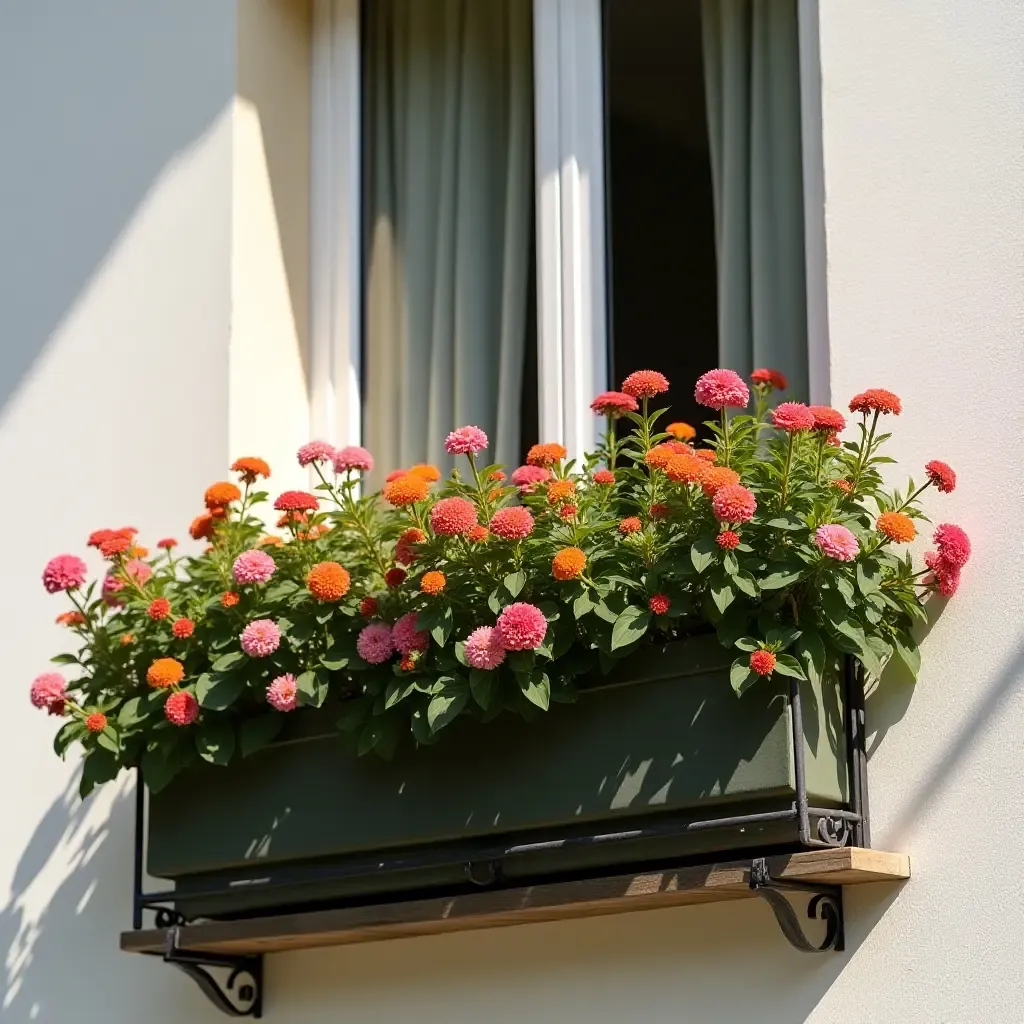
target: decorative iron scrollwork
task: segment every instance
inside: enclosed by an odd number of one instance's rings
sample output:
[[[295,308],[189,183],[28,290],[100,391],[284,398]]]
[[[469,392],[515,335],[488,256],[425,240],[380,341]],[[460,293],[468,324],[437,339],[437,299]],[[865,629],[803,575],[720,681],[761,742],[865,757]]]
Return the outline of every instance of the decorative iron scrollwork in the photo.
[[[177,967],[194,980],[210,1001],[227,1016],[261,1018],[263,994],[263,956],[237,956],[181,949],[179,925],[168,928],[163,960]],[[210,969],[228,974],[222,983]]]
[[[830,815],[819,819],[817,827],[818,834],[821,840],[831,846],[838,847],[846,846],[850,842],[851,832],[850,822],[844,818],[835,818]]]
[[[841,887],[773,880],[765,858],[757,858],[751,864],[749,885],[751,889],[768,903],[786,939],[799,951],[811,953],[833,950],[842,951],[845,947],[844,922]],[[817,919],[824,922],[827,932],[819,945],[808,940],[793,906],[785,896],[785,892],[806,893],[811,895],[807,909],[807,917],[811,920]]]

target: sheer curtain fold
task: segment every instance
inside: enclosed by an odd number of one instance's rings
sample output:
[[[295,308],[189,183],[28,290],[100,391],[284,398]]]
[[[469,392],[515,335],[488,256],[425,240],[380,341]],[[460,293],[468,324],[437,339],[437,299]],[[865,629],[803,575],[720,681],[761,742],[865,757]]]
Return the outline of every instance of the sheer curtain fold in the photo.
[[[745,374],[762,365],[783,371],[790,379],[790,396],[808,399],[807,344],[798,16],[797,0],[703,0],[702,15],[706,97],[715,208],[716,244],[718,261],[719,347],[721,364]]]
[[[366,441],[384,470],[426,460],[448,466],[442,442],[450,429],[466,424],[480,425],[491,437],[490,460],[512,462],[518,453],[526,333],[532,209],[532,0],[376,0],[367,6],[365,139],[366,245]]]

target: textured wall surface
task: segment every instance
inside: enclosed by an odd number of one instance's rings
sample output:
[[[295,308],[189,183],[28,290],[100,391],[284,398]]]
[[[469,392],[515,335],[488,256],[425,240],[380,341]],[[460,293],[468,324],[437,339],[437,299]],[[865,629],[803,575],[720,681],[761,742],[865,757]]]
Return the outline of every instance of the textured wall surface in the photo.
[[[1020,803],[1024,773],[1024,628],[1021,613],[1024,521],[1018,483],[1024,447],[1024,10],[1019,0],[822,0],[820,8],[831,387],[836,404],[866,386],[889,386],[905,399],[892,452],[915,473],[929,457],[947,458],[962,482],[955,495],[929,497],[935,520],[961,523],[976,548],[957,599],[935,613],[916,689],[895,673],[869,701],[874,843],[913,854],[915,878],[902,889],[854,889],[847,894],[848,951],[805,958],[785,946],[766,908],[756,903],[702,907],[274,957],[268,961],[268,1021],[574,1022],[676,1021],[860,1024],[1020,1024],[1024,911],[1016,862],[1024,843]],[[271,136],[289,138],[277,114],[260,117],[267,168],[263,172],[251,112],[267,99],[236,54],[281,12],[241,17],[230,0],[35,1],[0,5],[0,535],[5,538],[0,609],[8,713],[0,758],[5,785],[0,850],[0,1021],[76,1024],[223,1020],[177,971],[116,952],[116,933],[130,922],[131,801],[114,786],[82,806],[74,795],[74,768],[49,753],[52,722],[29,707],[24,692],[61,640],[51,618],[64,606],[37,585],[43,563],[55,552],[80,549],[89,529],[132,522],[148,538],[184,531],[204,487],[239,447],[261,442],[260,424],[245,403],[253,360],[265,343],[253,305],[262,294],[281,339],[288,431],[301,429],[302,259],[294,217],[296,180],[276,163]],[[260,260],[238,249],[262,223]],[[244,231],[231,220],[240,203],[258,219]],[[242,286],[246,266],[269,288]],[[251,334],[232,336],[232,320],[242,316]]]

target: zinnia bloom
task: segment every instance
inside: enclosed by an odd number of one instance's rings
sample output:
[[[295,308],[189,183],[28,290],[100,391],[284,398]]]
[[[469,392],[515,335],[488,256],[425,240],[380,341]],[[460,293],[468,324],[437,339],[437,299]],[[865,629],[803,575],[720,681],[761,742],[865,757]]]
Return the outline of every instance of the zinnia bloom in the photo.
[[[335,451],[333,446],[323,441],[316,440],[307,443],[298,448],[297,457],[300,466],[305,467],[315,463],[328,463],[333,461]]]
[[[266,693],[267,702],[274,708],[281,712],[290,712],[296,708],[298,701],[298,693],[296,679],[292,673],[285,673],[273,679],[267,688]]]
[[[347,570],[335,561],[324,561],[314,565],[309,571],[306,577],[306,585],[312,595],[321,602],[335,602],[340,600],[348,593],[350,586],[350,575]]]
[[[401,655],[408,655],[417,652],[426,651],[429,645],[429,633],[417,629],[417,612],[409,612],[397,620],[392,628],[392,639],[395,648]]]
[[[401,585],[407,577],[406,571],[399,567],[391,567],[385,574],[385,582],[388,587],[393,589]]]
[[[124,569],[125,574],[134,580],[140,586],[144,586],[152,576],[153,572],[152,568],[145,562],[139,559],[132,559],[125,564]]]
[[[356,645],[358,655],[364,661],[370,664],[381,664],[387,661],[394,651],[394,644],[392,638],[392,628],[385,623],[375,622],[364,627],[359,634]]]
[[[150,619],[155,621],[159,621],[167,617],[170,613],[171,606],[169,600],[164,597],[158,597],[151,602],[147,609],[147,614]]]
[[[340,474],[354,471],[365,472],[371,471],[374,466],[374,461],[370,452],[365,448],[358,446],[346,446],[334,452],[333,459],[333,465],[335,472]]]
[[[232,570],[235,580],[240,584],[258,584],[268,582],[273,576],[277,568],[276,563],[272,557],[264,551],[253,549],[241,553],[234,561]]]
[[[716,542],[721,549],[726,550],[733,550],[740,544],[740,537],[736,532],[729,530],[723,530],[716,537]]]
[[[619,532],[624,535],[628,535],[636,533],[642,530],[643,526],[641,521],[638,517],[633,516],[622,519],[618,525]]]
[[[897,543],[906,543],[913,540],[916,535],[916,528],[912,519],[907,515],[894,511],[889,511],[879,515],[876,524],[877,529],[890,540]]]
[[[532,533],[534,526],[534,518],[529,510],[521,506],[511,506],[497,511],[492,518],[489,526],[490,532],[501,539],[510,541],[523,539]]]
[[[420,582],[420,591],[428,595],[433,596],[443,591],[446,586],[446,577],[442,572],[434,570],[425,573]]]
[[[85,562],[76,556],[68,554],[54,556],[46,565],[42,574],[42,580],[44,588],[48,593],[53,593],[75,589],[81,586],[86,578],[87,568]]]
[[[815,533],[815,542],[823,554],[836,560],[845,562],[854,560],[859,552],[859,544],[856,537],[847,527],[837,524],[826,524],[818,527]]]
[[[279,627],[270,619],[258,619],[248,624],[240,635],[240,641],[243,652],[253,658],[267,657],[278,649],[281,639],[281,633]]]
[[[516,469],[512,474],[510,482],[519,488],[522,493],[533,493],[537,485],[549,481],[552,476],[550,470],[544,467],[531,465],[525,465]]]
[[[778,428],[791,433],[812,430],[815,426],[815,417],[811,410],[804,403],[792,402],[785,402],[778,405],[771,413],[773,425]]]
[[[650,506],[649,511],[650,518],[654,520],[661,520],[668,517],[671,511],[668,505],[663,503],[655,503]]]
[[[963,567],[970,558],[971,546],[968,536],[960,527],[953,524],[940,524],[936,529],[932,537],[938,548],[939,557],[948,565],[958,569]]]
[[[518,602],[506,607],[499,616],[495,627],[498,633],[500,642],[506,650],[535,650],[543,644],[547,632],[548,624],[543,612],[533,604]]]
[[[489,535],[488,527],[478,524],[471,529],[465,536],[472,543],[479,543],[485,541]]]
[[[467,533],[477,522],[477,514],[475,506],[467,499],[455,496],[442,499],[435,504],[430,512],[430,525],[435,534],[443,536],[455,536]]]
[[[771,651],[760,649],[751,653],[749,664],[751,671],[761,676],[769,676],[773,673],[776,663],[776,657]]]
[[[471,425],[458,428],[448,434],[445,443],[445,449],[448,454],[457,455],[475,455],[488,447],[489,442],[486,434],[480,427]]]
[[[404,566],[412,565],[416,560],[418,556],[415,546],[426,540],[426,534],[417,528],[411,528],[404,531],[397,540],[394,551],[395,561]]]
[[[559,508],[558,513],[559,517],[564,521],[570,521],[576,518],[578,511],[577,505],[571,504],[564,504]]]
[[[622,392],[636,399],[650,398],[669,390],[669,380],[659,372],[651,370],[640,370],[629,374],[623,382],[621,388]]]
[[[823,432],[829,434],[840,433],[846,427],[846,420],[842,413],[830,406],[813,405],[809,407],[814,419],[813,429],[817,432]]]
[[[712,466],[707,468],[705,474],[700,480],[703,492],[708,498],[713,498],[719,489],[726,486],[740,483],[740,474],[726,466]]]
[[[602,469],[593,474],[593,482],[601,486],[608,486],[615,484],[615,476],[614,472],[606,469]]]
[[[693,439],[696,435],[696,431],[694,427],[687,423],[682,421],[677,421],[667,425],[666,430],[671,435],[677,440],[685,442]]]
[[[87,731],[94,734],[102,732],[107,726],[107,718],[102,712],[93,712],[86,717],[85,724]]]
[[[550,485],[548,489],[547,496],[548,503],[553,506],[559,505],[571,499],[576,490],[576,485],[574,481],[570,480],[555,480]]]
[[[175,538],[167,537],[158,540],[156,546],[159,548],[169,551],[178,545],[178,542]]]
[[[407,506],[426,499],[429,494],[429,483],[420,476],[406,474],[384,484],[382,495],[387,502],[396,507]]]
[[[410,468],[409,474],[421,477],[429,483],[438,482],[441,478],[441,472],[436,466],[429,464],[416,464]]]
[[[84,624],[86,621],[85,617],[79,610],[71,610],[59,614],[55,620],[56,624],[72,627]]]
[[[527,463],[531,466],[543,468],[548,468],[566,458],[568,453],[565,447],[557,443],[534,444],[527,453]],[[515,473],[511,481],[515,483]]]
[[[472,632],[466,640],[464,653],[467,661],[471,667],[486,671],[493,670],[502,664],[506,657],[506,653],[497,630],[489,626],[481,626]]]
[[[360,601],[359,608],[360,614],[365,618],[369,619],[376,615],[379,607],[377,600],[371,596],[366,596]]]
[[[172,626],[172,634],[179,639],[187,639],[193,634],[195,627],[194,622],[188,618],[183,617],[176,620]]]
[[[701,448],[694,451],[694,456],[712,464],[717,460],[717,454],[713,449],[705,448]]]
[[[627,412],[634,412],[638,410],[637,400],[632,396],[623,392],[607,391],[598,395],[592,402],[590,408],[597,414],[617,419]]]
[[[181,682],[184,677],[184,667],[177,659],[164,657],[156,660],[152,663],[147,671],[147,680],[150,686],[160,689],[171,687]]]
[[[214,517],[208,512],[200,515],[195,518],[190,525],[189,530],[190,535],[194,540],[208,539],[212,537],[214,528]]]
[[[204,502],[208,509],[223,508],[235,501],[241,500],[241,492],[235,484],[230,482],[217,482],[209,486],[204,493]]]
[[[282,493],[274,502],[274,510],[289,512],[301,512],[314,511],[319,508],[319,501],[317,497],[307,492],[291,490]]]
[[[930,483],[934,485],[941,493],[949,493],[955,490],[956,482],[956,475],[952,468],[942,461],[932,460],[925,464],[925,471]]]
[[[720,488],[716,493],[712,503],[713,514],[722,522],[735,523],[746,522],[753,518],[757,507],[755,496],[746,488],[738,484],[732,484]]]
[[[845,494],[851,493],[852,489],[852,483],[848,479],[842,478],[831,481],[831,486]]]
[[[190,691],[182,690],[169,695],[164,704],[165,717],[173,724],[180,727],[186,726],[195,721],[199,713],[199,704],[197,699]]]
[[[749,402],[749,389],[741,377],[730,369],[714,369],[703,374],[698,380],[695,387],[695,400],[700,404],[713,409],[718,410],[728,407],[745,408]]]
[[[674,455],[669,460],[665,468],[666,475],[671,481],[689,484],[702,481],[709,471],[709,467],[706,461],[694,455]]]
[[[132,548],[132,544],[131,539],[123,535],[118,534],[114,534],[100,542],[99,548],[100,554],[105,558],[112,559]]]
[[[927,567],[932,570],[932,574],[925,577],[922,582],[928,585],[936,586],[941,594],[947,598],[953,596],[957,591],[959,584],[961,569],[943,559],[938,552],[927,552],[924,556],[924,560]]]
[[[254,483],[258,477],[268,478],[271,474],[270,467],[266,461],[257,457],[243,457],[236,460],[231,466],[231,471],[240,473],[244,483],[250,484]]]
[[[30,701],[35,708],[47,709],[56,704],[63,704],[66,694],[66,681],[60,673],[54,672],[50,672],[39,675],[31,684],[30,693]]]
[[[766,368],[761,368],[753,371],[750,376],[751,381],[756,385],[768,385],[770,389],[781,390],[785,390],[788,386],[788,379],[779,371]]]
[[[574,547],[569,547],[561,550],[554,557],[552,563],[552,574],[557,580],[566,581],[578,578],[584,572],[586,565],[586,555],[581,549]]]
[[[236,606],[240,601],[240,596],[237,592],[227,591],[222,594],[220,599],[222,607],[229,608]]]
[[[871,411],[876,411],[882,414],[900,414],[902,410],[901,399],[890,391],[883,389],[869,389],[851,398],[849,405],[850,412],[866,414]]]
[[[646,464],[654,468],[665,469],[670,459],[681,453],[678,453],[667,444],[659,444],[648,450],[645,455],[644,460]]]
[[[658,593],[651,596],[648,603],[650,611],[655,615],[665,615],[671,606],[671,599],[666,595]]]

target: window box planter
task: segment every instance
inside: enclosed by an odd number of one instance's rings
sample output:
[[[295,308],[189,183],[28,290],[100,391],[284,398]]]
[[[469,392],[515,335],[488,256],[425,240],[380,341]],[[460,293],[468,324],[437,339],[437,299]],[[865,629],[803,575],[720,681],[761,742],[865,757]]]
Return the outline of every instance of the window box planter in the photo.
[[[529,724],[507,715],[487,724],[459,720],[437,747],[401,749],[394,761],[354,757],[347,740],[331,730],[334,716],[311,713],[284,740],[225,768],[203,766],[181,776],[149,800],[147,865],[149,874],[174,881],[173,897],[163,900],[185,917],[233,917],[297,907],[404,897],[414,892],[462,891],[476,884],[512,884],[751,848],[785,848],[846,842],[859,797],[856,759],[848,756],[848,702],[840,679],[820,687],[775,678],[761,681],[737,699],[727,677],[733,655],[710,636],[641,649],[610,676],[595,678],[573,706],[559,706]]]

